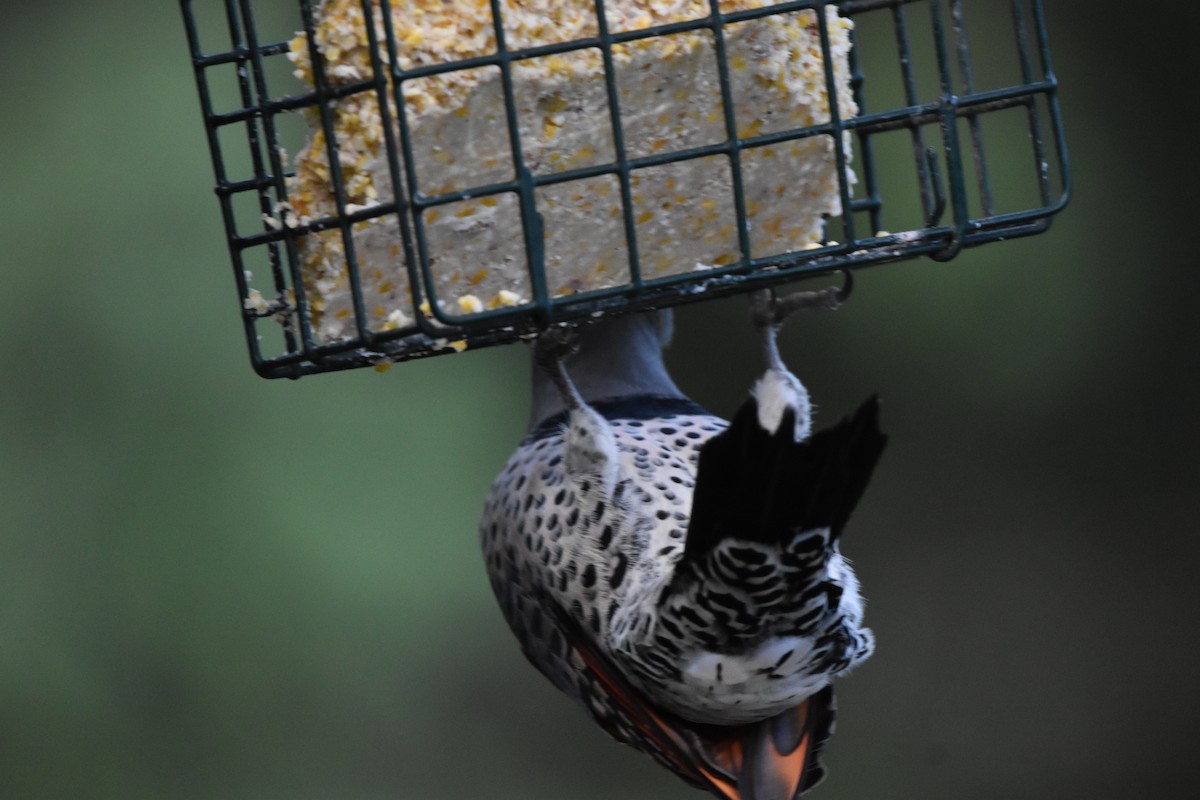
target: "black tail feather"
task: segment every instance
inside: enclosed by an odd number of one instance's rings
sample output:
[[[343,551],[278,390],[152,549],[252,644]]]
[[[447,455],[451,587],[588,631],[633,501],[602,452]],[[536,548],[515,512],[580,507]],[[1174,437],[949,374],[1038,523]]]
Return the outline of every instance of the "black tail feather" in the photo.
[[[725,431],[706,442],[701,451],[686,546],[689,556],[701,556],[726,537],[777,544],[796,532],[828,527],[836,538],[847,521],[868,484],[887,440],[878,425],[879,401],[873,395],[853,415],[799,443],[793,441],[794,411],[788,410],[774,435],[759,425],[757,402],[753,397],[746,402]]]

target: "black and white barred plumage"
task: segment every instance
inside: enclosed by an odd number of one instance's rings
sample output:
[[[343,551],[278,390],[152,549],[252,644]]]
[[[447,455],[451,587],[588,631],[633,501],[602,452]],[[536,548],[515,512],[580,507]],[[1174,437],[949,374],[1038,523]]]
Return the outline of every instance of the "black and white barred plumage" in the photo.
[[[884,444],[874,399],[836,427],[811,435],[807,392],[779,363],[773,363],[731,423],[709,414],[681,394],[664,369],[660,352],[668,335],[666,316],[643,314],[600,323],[583,333],[579,353],[565,361],[566,386],[536,369],[532,428],[491,489],[480,530],[492,587],[527,657],[563,691],[582,702],[612,736],[648,752],[693,784],[734,800],[796,797],[821,778],[817,754],[833,727],[832,679],[868,657],[874,645],[870,631],[863,627],[858,581],[838,550],[838,536],[867,482]]]

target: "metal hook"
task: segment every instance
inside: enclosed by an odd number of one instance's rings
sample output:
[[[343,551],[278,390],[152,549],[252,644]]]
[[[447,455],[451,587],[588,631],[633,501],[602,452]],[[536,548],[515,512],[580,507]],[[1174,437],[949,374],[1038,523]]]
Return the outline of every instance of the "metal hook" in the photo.
[[[853,271],[848,268],[840,270],[843,276],[843,284],[837,292],[836,299],[839,306],[847,301],[852,294],[855,287],[855,279]]]
[[[925,226],[929,228],[936,227],[940,222],[946,207],[946,198],[942,188],[942,181],[939,163],[936,150],[932,147],[927,147],[925,153],[929,185],[927,189],[933,193],[933,202],[932,207],[925,219]]]
[[[929,172],[929,179],[934,199],[933,206],[926,218],[925,223],[927,228],[938,227],[947,205],[947,199],[942,187],[942,178],[936,151],[933,147],[927,147],[926,152],[926,160]],[[961,236],[961,231],[954,231],[951,236],[951,241],[942,249],[927,255],[933,260],[940,262],[949,261],[959,254],[963,246]]]

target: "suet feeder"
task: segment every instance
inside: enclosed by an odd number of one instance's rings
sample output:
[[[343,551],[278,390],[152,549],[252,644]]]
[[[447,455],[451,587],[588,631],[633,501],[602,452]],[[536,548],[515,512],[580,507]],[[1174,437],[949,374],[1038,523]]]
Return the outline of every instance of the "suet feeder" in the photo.
[[[1043,232],[1068,199],[1070,178],[1042,1],[862,0],[769,3],[756,0],[582,0],[548,4],[545,0],[334,0],[269,4],[247,0],[181,0],[244,326],[255,371],[266,377],[290,377],[374,365],[516,341],[555,324],[641,308],[670,306],[828,273],[917,257],[949,260],[966,247]]]

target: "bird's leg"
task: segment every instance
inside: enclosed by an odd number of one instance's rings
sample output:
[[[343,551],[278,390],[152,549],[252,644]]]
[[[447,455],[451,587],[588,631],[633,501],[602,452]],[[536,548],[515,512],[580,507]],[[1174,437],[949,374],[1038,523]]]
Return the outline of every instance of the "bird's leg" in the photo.
[[[576,410],[584,406],[584,401],[565,369],[564,360],[579,350],[578,333],[572,327],[554,327],[542,332],[534,342],[534,359],[539,369],[543,370],[559,392],[568,410]]]
[[[841,287],[830,287],[818,290],[798,292],[780,298],[771,288],[759,290],[751,294],[751,310],[752,322],[763,338],[764,350],[769,368],[784,370],[776,341],[779,328],[788,317],[801,310],[818,309],[836,310],[851,296],[854,285],[853,273],[849,270],[843,270],[844,282]]]
[[[561,395],[569,419],[564,438],[565,450],[565,464],[568,474],[575,476],[591,476],[599,479],[599,485],[610,492],[617,480],[618,449],[613,432],[607,421],[584,400],[565,368],[564,360],[579,350],[579,339],[576,331],[569,327],[556,327],[543,332],[534,343],[534,359],[539,368],[544,370]]]
[[[752,322],[759,332],[767,364],[767,370],[755,386],[754,392],[761,426],[773,434],[778,431],[786,414],[790,413],[795,421],[791,431],[795,441],[803,441],[810,435],[812,406],[806,389],[784,364],[779,351],[777,341],[778,331],[785,319],[797,311],[816,308],[836,309],[848,298],[853,287],[851,272],[845,271],[845,285],[816,291],[800,292],[781,298],[770,288],[754,292],[750,297]]]

